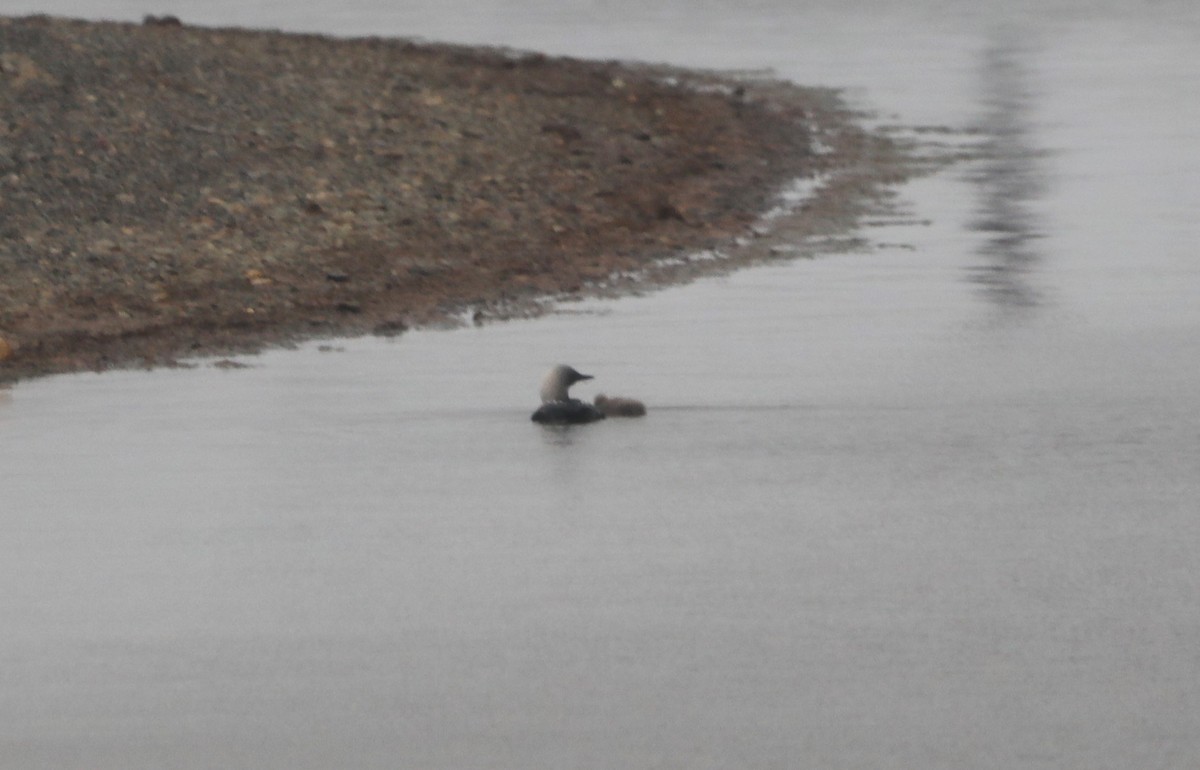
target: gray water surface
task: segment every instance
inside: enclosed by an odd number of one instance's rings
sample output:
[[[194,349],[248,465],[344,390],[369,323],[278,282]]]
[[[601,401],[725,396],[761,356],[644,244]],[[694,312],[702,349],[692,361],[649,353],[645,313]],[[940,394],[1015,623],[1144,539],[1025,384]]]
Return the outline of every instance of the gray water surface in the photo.
[[[988,153],[898,190],[901,214],[863,229],[863,251],[762,267],[638,298],[580,303],[542,320],[333,343],[239,359],[253,367],[75,375],[24,383],[0,395],[0,768],[51,768],[1181,768],[1200,761],[1200,503],[1200,63],[1200,11],[1191,3],[1014,3],[1004,14],[964,2],[740,4],[665,2],[346,4],[212,2],[204,11],[164,0],[154,10],[198,22],[408,35],[713,67],[771,68],[799,82],[840,86],[879,123],[949,127]],[[575,392],[638,396],[651,407],[647,419],[554,430],[529,424],[541,371],[562,359],[598,377]],[[95,0],[86,15],[137,18],[144,7]],[[84,14],[76,2],[6,3],[13,9]]]

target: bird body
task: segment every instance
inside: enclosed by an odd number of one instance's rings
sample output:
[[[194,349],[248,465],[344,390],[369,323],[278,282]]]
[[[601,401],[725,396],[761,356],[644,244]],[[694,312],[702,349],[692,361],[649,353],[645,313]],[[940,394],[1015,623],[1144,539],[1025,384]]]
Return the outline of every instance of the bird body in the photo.
[[[602,394],[595,396],[594,402],[597,409],[607,416],[618,417],[630,417],[645,416],[646,408],[642,402],[635,399],[620,397],[609,397]]]
[[[543,424],[556,425],[583,424],[605,419],[606,415],[591,404],[575,399],[565,401],[549,402],[541,405],[531,416],[532,421]]]

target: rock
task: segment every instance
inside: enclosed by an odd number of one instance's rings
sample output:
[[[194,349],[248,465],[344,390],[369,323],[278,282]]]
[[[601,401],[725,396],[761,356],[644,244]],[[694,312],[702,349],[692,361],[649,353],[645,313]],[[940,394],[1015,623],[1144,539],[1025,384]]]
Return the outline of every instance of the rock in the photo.
[[[142,24],[146,26],[175,27],[182,27],[182,22],[178,17],[171,15],[156,16],[148,14],[144,16]]]
[[[0,361],[6,360],[12,356],[14,352],[14,346],[4,336],[0,336]]]
[[[408,327],[404,322],[400,320],[393,319],[381,322],[374,327],[373,332],[376,336],[387,337],[395,337],[407,331]]]
[[[38,65],[34,59],[26,54],[13,52],[6,52],[0,55],[0,74],[7,78],[14,89],[19,90],[38,83],[48,86],[58,86],[58,81]]]
[[[575,127],[570,124],[555,122],[543,124],[540,129],[542,133],[555,135],[562,144],[579,141],[583,138],[582,133]]]
[[[249,269],[244,271],[244,275],[247,280],[253,287],[258,288],[272,284],[272,280],[268,277],[260,269]]]

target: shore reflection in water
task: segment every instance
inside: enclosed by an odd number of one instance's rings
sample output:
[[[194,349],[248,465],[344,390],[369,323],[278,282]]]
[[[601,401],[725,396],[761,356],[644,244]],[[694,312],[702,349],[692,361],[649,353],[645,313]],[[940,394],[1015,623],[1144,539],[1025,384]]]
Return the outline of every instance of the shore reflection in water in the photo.
[[[1043,256],[1035,244],[1042,235],[1033,205],[1044,191],[1044,175],[1040,164],[1044,154],[1032,145],[1030,119],[1033,95],[1027,82],[1029,76],[1022,60],[1030,54],[1013,32],[1000,35],[984,52],[981,70],[982,87],[981,100],[987,108],[980,127],[985,137],[983,164],[974,179],[979,195],[978,214],[971,227],[987,236],[978,250],[983,263],[972,268],[971,279],[982,285],[987,296],[1000,306],[1008,308],[1026,308],[1039,304],[1042,298],[1031,283],[1031,274]]]

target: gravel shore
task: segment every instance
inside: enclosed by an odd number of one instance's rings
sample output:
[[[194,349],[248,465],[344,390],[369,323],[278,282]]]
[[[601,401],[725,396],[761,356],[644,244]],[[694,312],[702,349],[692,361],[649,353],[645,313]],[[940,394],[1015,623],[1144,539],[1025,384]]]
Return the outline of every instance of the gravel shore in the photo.
[[[167,19],[141,25],[0,16],[0,382],[41,374],[118,366],[171,364],[181,357],[244,350],[308,337],[366,333],[391,334],[465,314],[482,319],[535,312],[540,298],[592,293],[681,253],[724,248],[743,237],[788,180],[810,177],[845,180],[807,214],[813,231],[844,223],[879,184],[897,173],[887,139],[863,130],[829,90],[610,62],[590,62],[500,50],[186,26]]]

